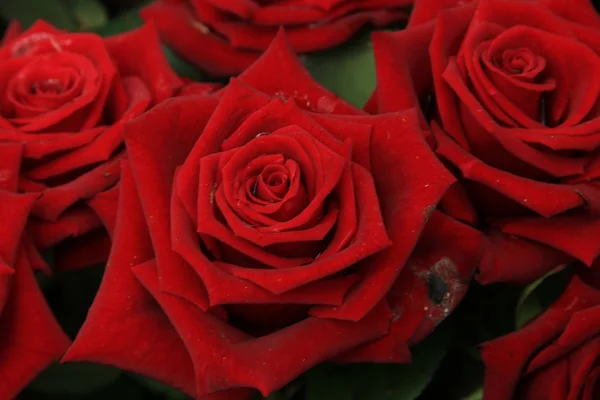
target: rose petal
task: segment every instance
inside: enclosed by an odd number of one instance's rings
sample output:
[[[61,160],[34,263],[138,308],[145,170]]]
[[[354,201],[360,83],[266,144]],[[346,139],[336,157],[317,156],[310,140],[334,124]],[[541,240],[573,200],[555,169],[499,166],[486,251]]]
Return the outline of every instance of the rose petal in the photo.
[[[214,108],[214,99],[207,97],[190,97],[188,98],[176,98],[161,104],[126,125],[125,135],[129,158],[140,196],[145,199],[143,205],[156,255],[159,276],[162,290],[172,293],[178,293],[201,307],[207,307],[205,290],[186,264],[171,248],[171,224],[169,212],[170,200],[175,171],[187,156],[193,144],[202,132]],[[173,132],[177,132],[177,136],[173,138]]]
[[[156,26],[162,39],[179,54],[213,76],[230,76],[239,73],[253,63],[260,53],[252,51],[233,49],[225,40],[210,33],[206,26],[197,21],[192,11],[186,3],[179,3],[163,1],[155,1],[142,9],[140,14],[144,20],[153,22]]]
[[[562,331],[567,324],[572,313],[594,305],[600,304],[600,292],[586,285],[575,276],[571,281],[569,286],[557,301],[545,312],[520,330],[487,343],[483,344],[482,356],[486,366],[484,390],[492,400],[498,400],[512,397],[523,370],[529,357],[537,350],[549,342]],[[511,352],[506,349],[513,349]]]
[[[484,242],[482,257],[477,278],[480,283],[487,284],[502,282],[524,285],[541,278],[548,273],[561,265],[573,262],[573,258],[555,248],[524,238],[505,234],[498,232],[490,232]]]
[[[332,114],[340,114],[361,115],[362,111],[352,106],[326,89],[315,81],[310,75],[293,52],[282,29],[281,29],[264,54],[258,59],[237,78],[243,82],[259,90],[272,96],[299,99],[298,105],[303,108],[307,107],[307,103],[314,105],[316,112]]]
[[[131,75],[140,77],[150,90],[155,105],[173,96],[184,84],[170,67],[161,48],[157,31],[153,24],[149,23],[138,29],[106,38],[104,42],[116,65],[121,76],[127,76]]]
[[[0,343],[0,351],[3,355],[0,364],[0,397],[5,398],[13,398],[36,376],[53,362],[59,359],[69,346],[70,341],[57,323],[38,286],[27,260],[25,252],[21,248],[14,267],[14,273],[10,290],[0,321],[0,332],[2,336]]]
[[[590,267],[593,262],[600,254],[600,243],[594,239],[594,235],[600,228],[600,218],[581,214],[575,214],[573,215],[558,215],[550,219],[537,217],[521,218],[513,220],[501,221],[499,223],[502,231],[507,234],[516,235],[549,245],[558,249],[578,259]]]
[[[62,361],[75,362],[87,361],[111,365],[154,378],[191,395],[195,395],[194,370],[187,351],[168,319],[154,300],[139,283],[131,271],[131,266],[146,262],[153,262],[153,248],[131,171],[124,166],[121,186],[117,223],[114,235],[114,244],[101,286],[94,302],[89,311],[88,316],[75,341],[64,357]],[[156,350],[152,343],[160,343],[161,352]]]

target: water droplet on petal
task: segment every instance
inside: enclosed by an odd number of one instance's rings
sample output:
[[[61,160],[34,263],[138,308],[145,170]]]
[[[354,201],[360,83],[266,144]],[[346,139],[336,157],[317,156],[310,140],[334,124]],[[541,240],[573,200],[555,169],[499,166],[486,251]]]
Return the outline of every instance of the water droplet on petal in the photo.
[[[6,169],[2,169],[1,171],[0,169],[0,182],[6,182],[10,179],[12,175],[10,170]]]
[[[336,104],[335,100],[331,98],[326,96],[323,96],[318,99],[317,104],[317,111],[320,112],[327,113],[331,113],[335,110]]]

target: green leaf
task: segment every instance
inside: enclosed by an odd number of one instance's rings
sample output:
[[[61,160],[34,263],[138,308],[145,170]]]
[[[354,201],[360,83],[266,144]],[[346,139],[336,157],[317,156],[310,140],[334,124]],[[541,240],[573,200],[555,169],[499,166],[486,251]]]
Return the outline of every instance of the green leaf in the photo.
[[[188,78],[197,81],[203,81],[206,77],[203,72],[198,69],[194,66],[181,58],[174,53],[171,49],[166,46],[163,46],[163,51],[170,65],[176,73],[180,76]]]
[[[143,25],[143,20],[139,17],[137,9],[133,9],[121,13],[112,19],[106,24],[103,26],[93,29],[95,32],[103,36],[109,36],[124,32],[135,29]]]
[[[570,271],[563,267],[559,267],[526,287],[522,292],[517,303],[515,317],[515,325],[518,330],[528,322],[545,311],[550,305],[562,292],[566,286]]]
[[[375,66],[372,46],[369,37],[365,36],[333,49],[321,52],[312,53],[302,56],[306,67],[315,79],[331,91],[357,107],[362,107],[374,91],[376,85]]]
[[[138,8],[121,13],[101,28],[94,30],[102,36],[109,36],[124,32],[141,27],[143,25],[143,21],[138,14]],[[200,81],[205,80],[205,75],[191,64],[187,62],[178,56],[169,48],[163,45],[162,48],[165,55],[169,63],[173,69],[179,76],[186,77],[193,80]]]
[[[483,388],[480,388],[468,396],[463,399],[464,400],[482,400],[483,398]]]
[[[134,379],[143,386],[150,391],[156,394],[164,395],[166,397],[170,400],[183,400],[190,399],[188,396],[177,390],[167,385],[142,375],[130,374]]]
[[[105,25],[108,21],[108,14],[103,4],[98,0],[67,0],[70,6],[74,17],[80,30],[87,30],[94,29]]]
[[[66,3],[60,0],[0,0],[0,16],[7,20],[18,20],[24,27],[28,27],[34,23],[37,19],[43,19],[52,24],[58,28],[70,30],[75,30],[77,26],[75,20],[70,12]]]
[[[430,336],[420,344],[412,349],[413,360],[411,364],[403,365],[369,364],[361,364],[342,366],[323,365],[316,368],[306,374],[306,381],[305,400],[414,400],[421,394],[431,380],[447,350],[453,330],[451,325],[444,323]]]
[[[115,382],[121,376],[122,371],[116,368],[97,364],[77,363],[70,363],[66,364],[53,364],[43,372],[30,384],[29,388],[37,392],[50,395],[80,395],[89,394],[101,389]]]

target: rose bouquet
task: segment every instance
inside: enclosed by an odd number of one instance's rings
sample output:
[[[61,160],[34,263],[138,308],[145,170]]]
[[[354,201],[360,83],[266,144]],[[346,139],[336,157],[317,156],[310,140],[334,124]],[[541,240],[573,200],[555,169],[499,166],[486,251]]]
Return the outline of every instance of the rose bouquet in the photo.
[[[0,399],[218,399],[222,400],[521,399],[594,399],[598,395],[599,357],[600,250],[600,15],[590,1],[528,0],[333,0],[167,0],[118,2],[93,0],[22,1],[0,5],[5,30],[0,47],[0,222]]]

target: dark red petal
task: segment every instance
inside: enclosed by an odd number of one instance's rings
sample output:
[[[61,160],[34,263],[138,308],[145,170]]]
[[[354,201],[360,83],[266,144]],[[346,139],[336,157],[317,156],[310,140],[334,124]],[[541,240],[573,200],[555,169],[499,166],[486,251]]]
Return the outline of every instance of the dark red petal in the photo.
[[[536,49],[536,53],[545,57],[548,61],[547,68],[548,74],[556,79],[556,90],[550,94],[548,100],[550,108],[548,119],[555,124],[570,126],[580,123],[596,103],[596,97],[590,95],[590,91],[598,91],[600,87],[600,79],[595,72],[600,66],[600,58],[588,47],[576,40],[525,26],[516,26],[499,36],[492,46],[496,45],[501,48],[507,44],[518,47],[529,46]],[[565,103],[568,102],[568,113],[564,115],[562,111]],[[496,49],[490,48],[491,53],[495,53]]]
[[[57,221],[51,222],[35,218],[31,218],[28,223],[27,230],[37,247],[45,250],[57,244],[61,241],[69,237],[76,237],[84,234],[101,227],[102,223],[94,211],[86,206],[79,206],[71,209],[62,214]]]
[[[263,264],[276,268],[286,268],[305,264],[312,259],[304,257],[298,258],[289,258],[278,256],[267,251],[236,235],[229,226],[221,221],[216,214],[216,208],[218,205],[215,201],[214,182],[218,172],[218,154],[214,156],[204,157],[202,160],[200,171],[201,172],[197,205],[198,212],[196,226],[198,233],[214,238],[223,243],[235,249],[246,256],[251,258]],[[178,178],[176,192],[182,192],[179,188],[181,182]],[[219,202],[223,203],[224,199]]]
[[[143,205],[156,255],[161,289],[173,293],[179,293],[202,307],[207,307],[206,293],[198,279],[194,280],[188,265],[172,249],[171,240],[170,201],[175,171],[188,155],[198,137],[202,132],[214,108],[214,99],[207,97],[190,97],[186,98],[175,98],[159,105],[127,125],[125,129],[126,142],[132,169],[140,195],[144,200]],[[182,294],[182,282],[186,282],[186,293]]]
[[[162,39],[179,54],[197,66],[208,72],[211,76],[229,76],[238,74],[254,62],[261,53],[252,51],[234,49],[223,39],[209,32],[209,28],[197,21],[192,11],[186,3],[179,3],[164,1],[155,1],[143,8],[140,13],[143,19],[154,22]]]
[[[439,208],[446,214],[458,220],[469,224],[473,226],[478,226],[478,218],[477,213],[469,197],[467,190],[461,182],[456,182],[448,189],[440,201]]]
[[[190,218],[186,214],[180,201],[174,195],[172,205],[173,231],[173,248],[191,265],[201,278],[206,288],[211,306],[222,304],[265,303],[322,304],[340,304],[346,292],[358,277],[354,275],[318,281],[278,295],[274,295],[251,282],[235,277],[227,272],[227,268],[221,263],[208,260],[199,247],[197,242],[195,229]]]
[[[163,53],[156,29],[153,24],[149,23],[136,30],[105,38],[105,44],[114,61],[121,76],[133,75],[141,78],[151,91],[154,104],[159,103],[174,95],[182,87],[183,83],[169,65]]]
[[[521,329],[515,332],[483,344],[482,356],[486,365],[484,389],[490,400],[503,400],[512,398],[523,371],[530,356],[536,351],[552,340],[566,327],[570,318],[573,313],[591,306],[600,304],[600,292],[583,283],[579,278],[574,277],[569,286],[561,296],[548,310]]]
[[[456,7],[461,7],[465,5],[465,0],[419,0],[421,1],[416,1],[410,17],[408,26],[411,28],[433,20],[440,17],[439,15],[444,9]]]
[[[356,137],[365,139],[359,133],[355,133],[357,129],[350,124],[339,121],[334,129],[329,129],[317,121],[319,116],[327,117],[321,114],[310,114],[303,110],[293,101],[284,100],[276,97],[266,105],[249,115],[247,119],[236,129],[235,133],[228,137],[222,144],[222,149],[226,150],[245,145],[259,135],[266,133],[270,134],[280,129],[296,126],[301,128],[326,146],[342,156],[346,156],[344,141]],[[348,128],[348,137],[342,128]]]
[[[188,213],[195,219],[197,218],[197,206],[199,185],[200,163],[201,158],[221,151],[221,145],[229,136],[233,134],[236,130],[251,113],[263,107],[269,103],[269,97],[249,87],[238,80],[232,79],[221,94],[221,98],[205,128],[205,130],[194,146],[178,174],[177,180],[179,189],[178,194],[182,200]],[[216,105],[218,99],[211,100]]]
[[[584,25],[598,29],[600,28],[600,19],[592,3],[588,0],[571,0],[568,5],[560,0],[540,0],[540,3],[549,8],[553,12],[558,15],[578,23]]]
[[[447,83],[454,89],[461,101],[459,110],[471,148],[471,153],[485,160],[488,165],[504,170],[535,179],[539,177],[543,178],[547,176],[541,172],[560,177],[581,173],[587,161],[585,157],[573,158],[566,157],[538,150],[523,143],[511,134],[511,129],[502,128],[478,101],[470,91],[461,77],[455,60],[451,59],[443,76]]]
[[[44,258],[31,239],[28,235],[23,235],[21,239],[22,245],[27,256],[29,264],[34,272],[41,271],[44,275],[48,276],[52,275],[52,271],[50,267]]]
[[[583,200],[573,189],[567,186],[540,182],[525,178],[491,167],[464,150],[444,133],[439,129],[432,129],[438,144],[436,152],[459,169],[465,179],[480,183],[543,216],[549,217],[583,205]]]
[[[561,215],[550,218],[533,217],[514,219],[500,222],[501,230],[505,233],[523,237],[546,244],[562,251],[578,259],[589,267],[600,254],[600,242],[595,238],[600,230],[600,218],[588,215],[584,213],[570,215]]]
[[[152,293],[167,313],[184,341],[194,363],[197,374],[196,382],[198,396],[233,387],[256,387],[265,396],[286,384],[316,364],[329,359],[358,345],[377,338],[385,334],[389,319],[389,309],[383,304],[377,307],[366,317],[358,323],[322,320],[317,318],[309,318],[268,335],[256,338],[250,337],[230,326],[218,318],[199,309],[183,299],[158,291],[156,277],[139,269],[138,276]],[[297,340],[308,336],[319,337],[319,341],[309,341]]]
[[[77,170],[89,166],[101,163],[105,163],[110,164],[115,151],[123,144],[123,125],[119,124],[108,128],[90,143],[85,146],[75,149],[65,154],[54,157],[50,160],[26,171],[25,176],[29,179],[37,181],[41,181]]]
[[[325,311],[328,317],[356,320],[362,316],[384,296],[398,276],[413,249],[428,219],[448,187],[453,183],[454,179],[434,155],[424,139],[419,126],[419,116],[415,111],[390,113],[372,117],[347,117],[351,121],[373,124],[372,149],[372,170],[384,223],[392,245],[367,260],[364,268],[367,275],[363,280],[359,289],[352,292],[340,308]],[[359,213],[361,209],[361,202],[357,202]],[[357,187],[356,191],[359,195],[363,191]],[[402,203],[402,209],[397,208]]]
[[[116,222],[118,206],[119,192],[119,183],[112,188],[98,194],[91,199],[87,201],[88,206],[90,206],[99,217],[107,231],[112,236]]]
[[[106,129],[103,127],[99,127],[74,134],[72,133],[37,133],[34,135],[14,130],[4,130],[0,129],[0,138],[4,141],[19,142],[23,144],[25,149],[24,154],[25,158],[35,159],[38,160],[55,153],[59,153],[65,151],[83,146],[92,141]]]
[[[20,24],[18,20],[14,20],[9,23],[9,24],[4,33],[4,35],[1,41],[0,42],[0,47],[2,47],[6,45],[10,42],[18,37],[21,33],[22,29]]]
[[[9,265],[14,265],[16,260],[18,250],[20,245],[21,237],[25,228],[29,215],[30,211],[37,196],[30,194],[20,194],[9,192],[4,190],[0,190],[0,202],[3,206],[0,209],[0,216],[5,227],[0,235],[0,260]]]
[[[17,258],[10,293],[0,319],[0,351],[2,355],[0,363],[0,398],[13,398],[36,376],[53,362],[59,359],[69,347],[70,341],[57,323],[38,286],[27,259],[25,252],[22,248]]]
[[[591,339],[600,334],[600,305],[595,306],[575,312],[572,316],[565,329],[557,339],[551,344],[539,352],[535,356],[529,363],[525,373],[529,374],[546,366],[582,346]]]
[[[335,115],[312,113],[310,116],[335,137],[342,141],[349,142],[352,144],[352,161],[358,164],[371,173],[371,145],[372,127],[368,124],[364,124],[346,121],[338,119]],[[317,138],[330,147],[327,143],[318,136],[315,135]],[[308,131],[314,134],[313,131]]]
[[[456,96],[452,89],[445,80],[443,75],[452,57],[457,54],[463,40],[464,33],[474,16],[477,3],[472,1],[465,6],[442,11],[439,15],[429,50],[431,59],[437,108],[444,128],[464,149],[469,149],[469,145],[464,135],[463,126],[460,118]]]
[[[124,165],[121,186],[117,224],[114,235],[114,244],[101,286],[85,322],[72,346],[64,357],[62,361],[75,362],[87,361],[111,365],[145,375],[166,383],[191,395],[195,395],[194,370],[188,354],[181,340],[166,316],[154,300],[139,283],[131,271],[131,267],[146,262],[154,263],[152,245],[131,171]]]
[[[71,54],[89,64],[88,73],[95,74],[88,77],[88,86],[77,99],[54,111],[28,120],[18,121],[25,124],[20,129],[29,132],[36,132],[42,130],[67,131],[77,131],[95,127],[101,119],[110,90],[117,73],[100,37],[93,34],[81,33],[72,35],[68,34],[55,36],[40,43],[49,48],[60,46],[65,50],[65,54]],[[34,55],[35,58],[47,55]],[[95,80],[94,75],[99,75]]]
[[[519,399],[528,400],[535,400],[539,399],[552,400],[561,400],[570,398],[569,393],[569,359],[564,359],[549,365],[544,370],[523,379],[523,383],[520,384],[518,391]]]
[[[318,256],[324,258],[341,251],[355,238],[359,216],[357,210],[357,205],[358,197],[355,191],[355,185],[359,185],[360,190],[366,190],[366,186],[360,186],[358,182],[354,182],[354,175],[352,171],[352,164],[347,164],[340,180],[339,185],[335,188],[335,193],[339,202],[339,208],[340,210],[334,232],[327,246]],[[377,196],[374,192],[372,196]]]
[[[260,6],[255,1],[251,0],[202,0],[208,3],[222,11],[228,12],[241,18],[246,19],[252,15]]]
[[[299,228],[295,230],[277,231],[262,231],[250,226],[237,216],[227,203],[223,192],[220,188],[215,194],[215,200],[217,205],[221,211],[229,227],[235,235],[248,241],[258,246],[263,247],[279,243],[289,243],[317,241],[321,241],[331,230],[338,219],[339,211],[338,207],[331,207],[326,214],[316,224],[303,228]],[[198,233],[211,234],[203,229]]]
[[[109,257],[111,246],[111,239],[108,234],[104,229],[100,228],[84,234],[61,241],[57,246],[52,249],[54,265],[54,270],[58,272],[81,269],[105,264]]]
[[[86,200],[92,197],[96,194],[106,190],[113,186],[119,179],[120,161],[125,155],[122,153],[117,155],[107,162],[65,184],[60,185],[43,190],[41,196],[34,206],[32,213],[35,216],[51,221],[56,221],[63,212],[80,200]]]
[[[354,107],[329,91],[315,81],[310,75],[293,52],[283,30],[280,30],[276,37],[262,56],[239,76],[240,80],[256,89],[273,96],[277,95],[286,98],[292,98],[301,99],[314,105],[316,112],[334,114],[348,114],[352,115],[363,114],[361,110]]]
[[[377,9],[373,10],[359,10],[336,18],[331,16],[327,17],[315,24],[303,25],[286,25],[286,31],[293,49],[298,53],[302,53],[328,49],[344,42],[357,32],[363,25],[370,24],[376,27],[383,27],[394,22],[405,20],[407,16],[406,12],[400,10],[384,9]],[[263,51],[267,48],[275,36],[278,28],[274,26],[269,27],[259,26],[249,23],[231,20],[229,15],[221,13],[215,10],[203,0],[193,2],[201,22],[209,26],[216,32],[225,37],[233,48]]]
[[[15,192],[18,190],[19,181],[19,177],[23,155],[24,147],[21,143],[0,143],[0,190]]]
[[[275,270],[241,268],[232,266],[229,271],[234,275],[255,283],[275,294],[279,294],[331,275],[350,267],[361,260],[390,246],[390,242],[380,215],[372,179],[366,171],[357,165],[352,166],[354,184],[362,189],[355,191],[358,207],[358,226],[353,242],[341,251],[322,258],[318,258],[310,264],[302,266]],[[315,315],[326,314],[327,319],[332,314],[342,314],[333,310],[314,310]],[[364,307],[362,317],[372,308],[368,305]],[[349,318],[341,315],[340,319],[359,320],[353,316]],[[385,293],[385,291],[378,296],[379,300]]]
[[[431,61],[428,53],[422,49],[428,47],[433,37],[434,29],[433,22],[413,29],[390,32],[376,32],[372,34],[373,47],[376,64],[377,84],[377,111],[382,112],[402,111],[412,108],[419,109],[420,101],[432,87]]]
[[[569,397],[575,399],[577,395],[581,395],[588,377],[596,366],[600,353],[600,337],[596,337],[583,344],[572,353],[569,357],[569,373],[570,377],[569,382]]]
[[[363,346],[345,355],[344,360],[356,362],[410,362],[410,354],[408,344],[413,345],[430,333],[444,318],[450,314],[459,303],[465,293],[478,262],[481,237],[479,232],[436,211],[432,215],[408,263],[410,267],[403,270],[387,295],[394,316],[387,335],[383,338]],[[432,299],[427,287],[430,279],[440,279],[449,290],[438,298]]]
[[[502,282],[524,285],[531,283],[564,264],[572,263],[573,258],[565,253],[554,248],[537,242],[515,236],[504,234],[500,232],[490,232],[484,242],[482,257],[477,278],[480,283],[487,284]]]

